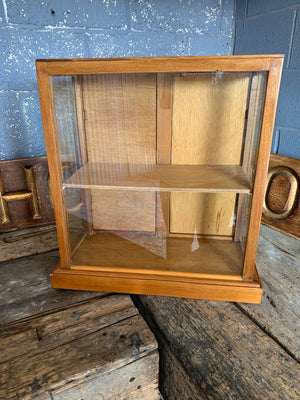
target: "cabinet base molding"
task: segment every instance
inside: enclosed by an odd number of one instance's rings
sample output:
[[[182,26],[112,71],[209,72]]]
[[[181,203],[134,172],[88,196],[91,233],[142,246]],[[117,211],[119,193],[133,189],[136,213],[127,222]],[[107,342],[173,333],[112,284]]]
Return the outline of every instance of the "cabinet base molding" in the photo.
[[[81,271],[61,268],[59,264],[51,275],[51,283],[54,288],[79,290],[102,291],[112,291],[122,293],[143,294],[165,296],[189,298],[213,300],[251,303],[260,304],[262,296],[262,288],[257,273],[254,281],[209,279],[179,279],[174,276],[159,276],[143,275],[123,274],[111,272],[95,271]]]

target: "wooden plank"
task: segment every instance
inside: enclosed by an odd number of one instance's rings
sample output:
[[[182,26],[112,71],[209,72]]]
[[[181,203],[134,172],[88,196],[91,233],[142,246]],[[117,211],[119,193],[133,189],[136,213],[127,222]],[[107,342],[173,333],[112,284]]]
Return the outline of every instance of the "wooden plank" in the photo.
[[[241,167],[237,165],[219,165],[215,166],[207,165],[143,165],[137,164],[131,172],[127,164],[87,164],[77,171],[64,183],[64,187],[90,188],[125,190],[158,191],[208,192],[213,193],[218,192],[249,193],[251,189],[249,182]],[[109,170],[109,174],[105,173]]]
[[[181,364],[172,351],[172,344],[167,342],[162,332],[158,328],[153,317],[143,305],[140,300],[140,296],[132,296],[134,302],[137,306],[142,314],[152,332],[155,332],[155,335],[159,344],[160,365],[159,372],[159,389],[164,398],[170,400],[189,400],[193,399],[202,400],[207,400],[206,396],[199,387],[197,387],[190,377],[184,365]]]
[[[255,308],[245,304],[239,305],[262,329],[274,338],[284,348],[300,362],[300,309],[299,305],[300,293],[299,277],[300,257],[300,244],[299,240],[294,239],[273,230],[267,227],[262,226],[258,247],[257,258],[257,263],[264,290],[261,306]]]
[[[96,270],[100,268],[95,266],[95,271],[91,271],[93,267],[89,267],[89,270],[79,266],[78,271],[74,269],[70,271],[58,268],[53,271],[51,278],[52,286],[56,288],[71,288],[77,290],[102,290],[109,291],[113,290],[119,293],[145,294],[184,297],[202,299],[211,299],[216,300],[241,302],[260,303],[262,294],[262,290],[259,282],[255,282],[239,281],[240,276],[233,276],[232,281],[228,275],[223,277],[223,281],[220,275],[210,275],[211,279],[206,275],[199,274],[199,279],[179,279],[175,275],[175,280],[170,274],[165,276],[161,274],[157,276],[153,275],[133,274],[124,274],[101,271]]]
[[[50,273],[57,262],[59,258],[57,250],[48,253],[6,262],[1,263],[0,268],[0,324],[4,324],[27,317],[34,314],[49,312],[51,310],[64,308],[75,302],[84,301],[94,297],[106,295],[101,293],[91,292],[76,292],[72,291],[52,290],[50,282]]]
[[[172,298],[148,296],[139,296],[140,300],[155,324],[155,331],[159,331],[171,348],[171,353],[185,369],[190,379],[199,391],[199,398],[224,399],[297,399],[300,395],[300,367],[298,362],[283,350],[281,346],[268,336],[261,329],[233,304]],[[172,364],[167,364],[171,374],[175,372]],[[172,387],[166,394],[174,390],[173,382],[177,380],[177,375],[171,383]],[[175,399],[182,398],[178,393],[169,398]]]
[[[131,75],[119,74],[120,75],[105,76],[99,75],[83,77],[83,98],[85,113],[85,124],[89,162],[141,164],[155,164],[156,156],[155,150],[156,146],[156,76],[152,74]]]
[[[95,74],[99,73],[104,74],[118,73],[167,72],[193,72],[201,70],[205,72],[218,71],[262,71],[269,70],[271,61],[275,59],[281,59],[285,56],[279,53],[274,55],[260,55],[242,56],[238,55],[232,56],[209,56],[199,57],[195,56],[175,57],[152,57],[130,58],[82,59],[41,59],[36,61],[37,71],[45,70],[50,75],[62,75]]]
[[[165,399],[172,400],[189,400],[193,399],[202,400],[207,400],[206,395],[203,395],[201,390],[197,387],[189,376],[183,365],[179,362],[170,349],[170,346],[162,337],[159,332],[155,332],[160,345],[160,390]]]
[[[83,382],[86,378],[90,379],[113,371],[135,361],[156,350],[157,345],[153,335],[141,317],[138,315],[106,327],[90,334],[84,335],[76,340],[56,347],[49,352],[32,355],[28,364],[27,355],[19,356],[1,364],[0,384],[0,396],[7,399],[14,399],[21,396],[23,400],[39,398],[40,394],[48,390],[57,391],[74,387]],[[13,380],[7,377],[14,376]]]
[[[128,296],[120,295],[105,295],[101,293],[58,291],[51,288],[48,282],[46,290],[42,290],[50,272],[43,270],[48,258],[48,263],[53,263],[53,256],[58,257],[56,253],[43,255],[44,260],[39,256],[2,264],[0,268],[1,281],[2,285],[1,289],[0,306],[1,312],[11,311],[13,318],[9,319],[6,314],[0,322],[0,350],[1,354],[0,373],[0,398],[11,399],[21,398],[25,400],[38,399],[78,399],[81,394],[86,399],[94,399],[95,390],[106,398],[113,399],[122,395],[129,399],[140,398],[141,395],[147,399],[158,399],[158,362],[157,343]],[[23,314],[19,315],[15,306],[16,301],[23,308]],[[38,311],[34,303],[38,300],[42,306]],[[28,270],[26,262],[36,265]],[[49,298],[49,292],[53,295],[54,299]],[[2,306],[8,304],[8,309]],[[19,286],[19,290],[14,289]]]
[[[173,115],[172,164],[225,165],[239,165],[241,157],[249,80],[249,73],[221,74],[195,74],[176,77],[174,81]],[[232,235],[233,227],[233,217],[236,201],[236,196],[221,195],[183,194],[172,193],[170,211],[170,231],[178,233]],[[186,212],[181,212],[184,206],[188,210],[189,218]],[[211,220],[218,221],[216,226],[211,224]],[[199,210],[205,210],[203,214],[199,218]],[[216,151],[216,143],[218,143],[218,148]]]
[[[99,270],[124,271],[137,271],[140,269],[145,272],[153,270],[162,274],[169,272],[176,273],[186,276],[189,274],[200,274],[237,275],[241,274],[242,260],[242,256],[239,245],[230,241],[186,238],[174,238],[176,237],[162,238],[147,234],[137,236],[134,232],[127,232],[122,238],[122,234],[103,233],[87,237],[74,255],[72,261],[72,266],[99,266]],[[117,251],[118,257],[115,256]]]
[[[76,304],[66,309],[52,312],[45,315],[32,318],[8,325],[4,325],[0,326],[0,340],[1,362],[7,361],[16,357],[27,354],[31,357],[36,354],[43,352],[50,351],[57,347],[79,338],[84,334],[90,334],[120,321],[138,314],[129,297],[122,295],[115,295],[92,299],[81,304]]]
[[[39,227],[33,227],[11,232],[0,234],[0,262],[11,260],[26,256],[44,253],[58,248],[56,229],[56,225],[51,225]]]
[[[129,167],[134,169],[136,163],[155,164],[156,154],[156,75],[123,75],[108,76],[83,76],[83,100],[86,118],[85,123],[87,140],[88,158],[90,163],[126,163],[126,171]],[[141,208],[140,214],[144,213],[146,207],[150,216],[140,223],[138,229],[144,231],[155,231],[155,193],[121,193],[110,191],[103,193],[91,190],[93,223],[95,229],[110,229],[137,230],[135,213]],[[113,172],[102,165],[102,172],[109,178]],[[126,225],[124,228],[124,214],[126,210]]]
[[[82,383],[75,387],[57,392],[49,390],[53,400],[77,400],[78,398],[86,400],[105,399],[105,400],[126,399],[131,400],[135,399],[154,400],[160,400],[158,389],[158,353],[156,352],[124,366],[109,373]]]
[[[191,74],[180,76],[174,78],[173,117],[172,160],[172,164],[231,165],[240,165],[244,128],[244,123],[249,82],[249,73],[216,74]],[[216,150],[216,143],[219,144]]]
[[[300,238],[300,208],[299,204],[300,178],[300,160],[295,159],[275,154],[271,154],[269,168],[269,175],[275,177],[270,182],[270,186],[266,188],[265,201],[264,209],[263,210],[262,223],[273,228],[281,232],[296,238]],[[286,174],[286,170],[291,176],[294,176],[295,184],[294,182],[295,189],[293,194],[291,193],[292,189],[291,185]],[[291,196],[291,200],[288,212],[283,215],[282,214],[289,196]]]
[[[267,173],[267,168],[269,160],[273,129],[275,121],[276,109],[278,98],[283,62],[282,58],[272,62],[268,77],[265,97],[264,110],[262,121],[260,145],[257,157],[257,162],[253,193],[248,233],[245,251],[245,259],[243,273],[243,278],[252,281],[255,267],[255,260],[259,233],[262,211]]]
[[[299,240],[288,235],[282,233],[270,227],[264,226],[262,224],[260,232],[260,236],[261,236],[270,241],[274,244],[274,246],[292,255],[297,258],[299,258],[300,257],[299,248]]]
[[[235,213],[236,193],[211,193],[207,194],[186,192],[182,193],[172,193],[170,197],[171,198],[170,221],[170,233],[188,233],[194,235],[210,235],[222,238],[222,236],[230,236],[232,235],[235,218]]]

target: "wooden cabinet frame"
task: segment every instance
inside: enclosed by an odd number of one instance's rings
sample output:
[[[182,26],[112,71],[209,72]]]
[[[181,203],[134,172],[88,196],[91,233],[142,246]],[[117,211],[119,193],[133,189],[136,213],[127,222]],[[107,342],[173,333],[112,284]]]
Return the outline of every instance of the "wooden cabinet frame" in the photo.
[[[41,109],[45,136],[57,228],[60,257],[60,263],[53,272],[51,279],[53,287],[70,289],[112,291],[118,292],[186,297],[232,301],[260,303],[262,291],[255,265],[255,260],[266,180],[283,60],[283,55],[258,55],[254,56],[177,57],[145,58],[40,60],[36,62]],[[256,163],[252,194],[252,198],[242,274],[227,276],[215,273],[177,273],[148,269],[144,270],[125,268],[92,268],[87,265],[72,266],[71,245],[66,202],[63,192],[63,170],[57,129],[52,76],[73,76],[75,88],[78,130],[84,131],[84,117],[80,103],[81,96],[80,89],[81,76],[96,74],[156,73],[157,116],[156,120],[157,138],[157,147],[156,162],[160,165],[169,165],[171,156],[170,150],[172,134],[172,125],[170,113],[172,101],[171,85],[172,80],[171,75],[185,73],[220,72],[252,72],[252,91],[249,100],[248,120],[252,118],[252,125],[259,124],[260,136],[256,160],[249,160],[248,151],[244,151],[240,164],[246,175],[249,163]],[[169,215],[168,205],[171,194],[165,190],[161,196],[162,209],[166,220]],[[255,121],[256,115],[251,112],[251,105],[253,101],[263,103],[261,121]],[[254,99],[258,95],[256,90],[262,84],[259,75],[262,71],[266,73],[266,80],[263,97]],[[86,156],[83,139],[81,145],[83,163]],[[243,148],[250,148],[252,143],[247,141],[247,131]],[[238,233],[240,220],[236,222],[235,235]],[[205,188],[210,193],[217,191],[216,188]],[[237,215],[241,206],[240,201],[237,207]]]

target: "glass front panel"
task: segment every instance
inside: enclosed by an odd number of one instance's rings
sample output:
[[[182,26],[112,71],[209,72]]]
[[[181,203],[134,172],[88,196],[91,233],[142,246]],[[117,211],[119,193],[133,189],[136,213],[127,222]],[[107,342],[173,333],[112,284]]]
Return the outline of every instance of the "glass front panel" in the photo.
[[[241,275],[242,271],[260,129],[265,86],[265,73],[218,73],[205,73],[113,74],[53,77],[53,86],[57,125],[64,176],[63,189],[66,199],[71,241],[73,267],[84,265],[91,268],[162,271],[166,274],[219,274],[225,276]]]

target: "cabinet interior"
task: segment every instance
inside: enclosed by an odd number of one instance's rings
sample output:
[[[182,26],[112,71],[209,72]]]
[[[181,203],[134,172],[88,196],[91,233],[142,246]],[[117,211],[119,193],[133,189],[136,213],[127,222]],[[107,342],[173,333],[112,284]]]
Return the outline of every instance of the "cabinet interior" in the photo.
[[[151,270],[155,273],[189,276],[219,275],[224,279],[241,279],[256,163],[266,80],[266,72],[215,72],[211,73],[170,73],[94,74],[52,77],[56,120],[63,171],[63,189],[67,208],[72,250],[72,268],[95,270],[134,271],[141,274]]]

